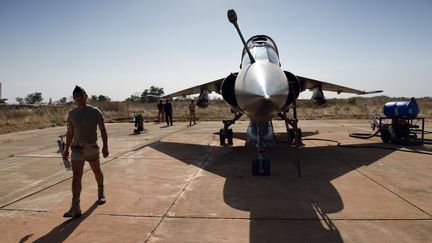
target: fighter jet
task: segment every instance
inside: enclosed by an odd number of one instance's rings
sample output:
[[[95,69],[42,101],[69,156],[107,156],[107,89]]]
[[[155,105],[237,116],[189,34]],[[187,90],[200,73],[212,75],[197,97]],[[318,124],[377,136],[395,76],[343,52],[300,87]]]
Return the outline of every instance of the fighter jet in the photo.
[[[285,121],[289,146],[301,147],[302,143],[301,129],[298,128],[297,110],[296,103],[299,93],[308,89],[312,91],[312,99],[318,104],[325,104],[325,99],[323,91],[331,91],[339,93],[369,94],[383,92],[380,90],[367,92],[304,77],[298,76],[281,68],[278,49],[273,39],[265,35],[256,35],[245,41],[237,22],[237,13],[232,9],[227,11],[228,20],[234,25],[244,46],[242,51],[240,68],[238,72],[232,73],[226,77],[164,96],[166,98],[170,98],[195,94],[199,94],[197,104],[201,108],[206,108],[209,104],[209,93],[214,92],[221,94],[224,100],[230,105],[234,115],[232,119],[222,121],[224,125],[219,132],[221,146],[227,141],[228,145],[233,145],[233,131],[229,127],[244,114],[251,120],[247,131],[247,142],[257,148],[258,158],[252,161],[251,169],[253,175],[270,175],[271,169],[270,160],[265,157],[265,148],[269,146],[273,139],[273,133],[272,120],[276,115]],[[287,115],[292,110],[292,116]]]

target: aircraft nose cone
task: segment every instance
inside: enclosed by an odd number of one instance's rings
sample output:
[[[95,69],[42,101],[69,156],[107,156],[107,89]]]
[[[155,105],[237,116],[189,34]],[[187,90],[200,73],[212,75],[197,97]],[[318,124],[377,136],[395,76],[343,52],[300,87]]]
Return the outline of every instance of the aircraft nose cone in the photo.
[[[284,106],[288,95],[288,83],[285,75],[279,67],[270,63],[261,63],[257,62],[245,68],[245,69],[239,76],[235,86],[236,97],[240,107],[248,116],[255,120],[267,120]]]
[[[263,96],[257,96],[250,100],[246,106],[245,104],[245,110],[250,114],[253,116],[264,116],[269,113],[274,113],[277,109],[277,100],[274,99],[267,95]]]

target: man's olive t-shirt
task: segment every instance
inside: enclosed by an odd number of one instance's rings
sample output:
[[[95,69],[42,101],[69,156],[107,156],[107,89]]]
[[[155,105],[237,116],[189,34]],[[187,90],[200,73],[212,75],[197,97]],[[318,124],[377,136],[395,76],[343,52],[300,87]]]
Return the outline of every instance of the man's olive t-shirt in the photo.
[[[74,145],[95,144],[97,141],[97,124],[103,124],[104,120],[102,114],[98,108],[88,105],[84,109],[76,108],[70,111],[69,115],[68,120],[73,126],[74,132],[74,136],[72,144]]]

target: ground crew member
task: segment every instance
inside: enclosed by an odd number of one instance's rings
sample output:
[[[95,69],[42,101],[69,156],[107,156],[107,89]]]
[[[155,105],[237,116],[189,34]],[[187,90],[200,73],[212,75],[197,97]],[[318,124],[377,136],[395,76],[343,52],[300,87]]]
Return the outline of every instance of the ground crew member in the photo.
[[[63,158],[69,158],[69,148],[72,148],[71,160],[73,173],[72,188],[72,204],[70,210],[63,215],[65,217],[77,217],[81,216],[80,201],[80,197],[82,185],[81,185],[84,163],[88,161],[97,181],[98,189],[98,203],[103,205],[106,201],[104,190],[104,177],[100,167],[99,152],[99,148],[97,144],[97,127],[99,127],[103,143],[102,152],[104,159],[109,155],[108,144],[108,137],[104,123],[104,119],[99,109],[86,104],[88,96],[83,88],[76,86],[73,92],[73,98],[77,107],[70,111],[68,119],[68,128],[66,136],[66,143]]]
[[[190,127],[192,125],[192,121],[193,121],[193,125],[197,124],[196,123],[196,119],[195,114],[196,106],[193,99],[192,99],[190,104],[189,105],[190,116],[189,117],[190,125],[189,123]]]
[[[166,120],[167,126],[173,126],[173,122],[172,115],[173,112],[171,104],[167,98],[165,105],[164,103],[165,118]]]

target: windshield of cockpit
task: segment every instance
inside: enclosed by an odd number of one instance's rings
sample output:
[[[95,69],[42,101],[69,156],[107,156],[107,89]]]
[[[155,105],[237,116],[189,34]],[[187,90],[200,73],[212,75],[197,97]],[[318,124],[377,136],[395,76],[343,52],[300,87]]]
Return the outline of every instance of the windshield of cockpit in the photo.
[[[267,60],[272,63],[279,65],[279,61],[278,56],[274,49],[269,46],[261,45],[254,45],[250,50],[252,55],[255,59],[256,60]],[[251,63],[249,57],[247,53],[245,53],[243,57],[242,64],[242,66],[248,65]]]

